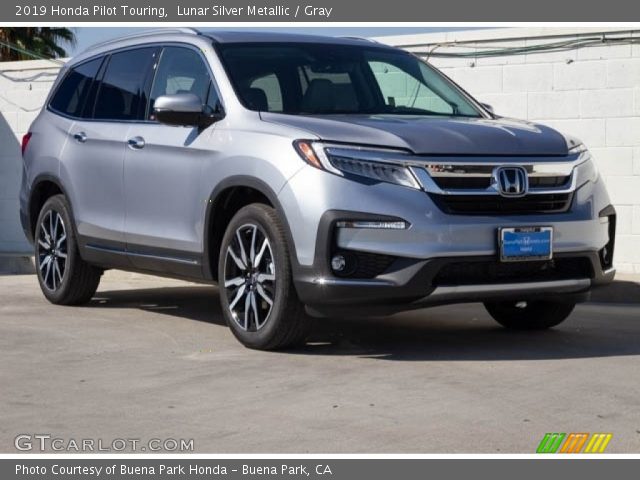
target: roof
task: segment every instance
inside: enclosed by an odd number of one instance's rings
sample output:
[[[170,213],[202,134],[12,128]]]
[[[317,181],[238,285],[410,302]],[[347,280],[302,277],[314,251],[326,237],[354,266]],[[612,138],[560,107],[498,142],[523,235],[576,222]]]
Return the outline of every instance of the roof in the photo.
[[[162,36],[166,37],[171,35],[204,36],[217,43],[293,42],[302,43],[316,43],[342,45],[351,45],[376,44],[384,48],[388,47],[373,40],[353,37],[336,37],[316,35],[260,31],[230,31],[200,30],[193,28],[188,27],[184,28],[165,28],[142,31],[108,40],[88,47],[85,51],[92,51],[104,47],[134,40],[142,40],[146,38]]]
[[[205,31],[200,32],[217,43],[275,43],[284,42],[307,43],[317,43],[339,45],[378,45],[382,47],[388,47],[377,42],[365,38],[347,37],[336,37],[316,35],[278,32],[254,31]]]
[[[190,38],[207,39],[217,44],[232,43],[281,43],[285,42],[296,43],[311,43],[341,46],[360,46],[369,45],[387,49],[392,47],[365,38],[345,37],[337,37],[279,32],[251,31],[230,31],[200,30],[190,27],[172,28],[167,27],[159,29],[144,30],[128,35],[108,40],[91,46],[73,58],[68,65],[73,65],[87,59],[96,54],[107,52],[116,48],[133,46],[147,41],[160,42],[170,41],[177,38],[183,39]]]

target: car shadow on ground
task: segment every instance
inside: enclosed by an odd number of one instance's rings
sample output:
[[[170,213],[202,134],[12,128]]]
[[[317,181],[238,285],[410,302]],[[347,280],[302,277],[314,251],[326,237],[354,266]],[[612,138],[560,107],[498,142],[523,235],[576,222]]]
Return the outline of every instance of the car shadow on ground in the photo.
[[[122,308],[137,309],[220,325],[225,325],[225,321],[222,315],[217,289],[210,286],[192,286],[169,287],[104,291],[97,291],[89,305],[96,308]]]
[[[610,305],[598,303],[579,306],[565,323],[552,330],[537,332],[515,332],[505,330],[492,321],[481,304],[455,305],[415,311],[388,317],[359,319],[351,318],[316,319],[313,331],[306,346],[285,353],[298,355],[353,356],[402,361],[474,361],[563,359],[640,355],[640,305],[631,303]],[[218,325],[225,325],[220,308],[217,288],[208,286],[177,287],[97,292],[90,305],[95,308],[120,308],[135,309]]]
[[[609,304],[613,303],[628,304],[640,304],[640,284],[632,281],[617,280],[612,283],[602,287],[593,290],[591,297],[591,302]]]

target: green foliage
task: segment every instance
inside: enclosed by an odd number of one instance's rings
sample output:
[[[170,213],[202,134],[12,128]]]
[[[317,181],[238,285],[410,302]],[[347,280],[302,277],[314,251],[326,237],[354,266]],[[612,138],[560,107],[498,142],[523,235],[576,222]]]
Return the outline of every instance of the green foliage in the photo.
[[[54,58],[63,57],[67,55],[66,47],[75,45],[76,39],[74,31],[70,28],[58,27],[0,27],[0,61],[8,61],[23,60],[39,58]]]

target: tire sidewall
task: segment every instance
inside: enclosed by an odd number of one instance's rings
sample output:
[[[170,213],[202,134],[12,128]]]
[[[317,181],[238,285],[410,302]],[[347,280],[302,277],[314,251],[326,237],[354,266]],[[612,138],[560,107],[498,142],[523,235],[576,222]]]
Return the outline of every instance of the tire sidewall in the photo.
[[[70,284],[70,278],[78,261],[80,261],[77,246],[75,232],[70,213],[66,200],[62,195],[57,195],[48,199],[43,206],[38,216],[35,232],[34,252],[35,256],[37,277],[42,291],[46,298],[55,303],[59,303],[69,294]],[[38,241],[41,229],[42,220],[49,211],[57,212],[61,216],[64,223],[67,239],[67,257],[65,269],[61,283],[56,290],[51,290],[47,288],[43,280],[41,270],[38,264]]]
[[[240,342],[249,347],[260,348],[270,343],[286,310],[291,286],[290,262],[286,242],[282,235],[278,225],[274,225],[272,219],[264,210],[271,208],[264,205],[249,205],[239,210],[228,225],[221,244],[218,267],[219,288],[222,310],[226,323]],[[229,302],[224,285],[224,273],[226,257],[226,251],[237,229],[243,225],[251,222],[259,227],[269,240],[275,263],[276,281],[275,296],[273,306],[266,324],[259,330],[255,332],[245,331],[237,325],[229,310]]]

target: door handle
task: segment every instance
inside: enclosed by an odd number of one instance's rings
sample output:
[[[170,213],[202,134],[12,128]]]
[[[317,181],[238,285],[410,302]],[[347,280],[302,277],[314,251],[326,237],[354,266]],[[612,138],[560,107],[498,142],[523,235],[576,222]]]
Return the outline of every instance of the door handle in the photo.
[[[142,149],[145,145],[145,143],[144,138],[140,137],[139,135],[128,140],[128,144],[131,148],[136,149]]]
[[[81,143],[85,143],[87,140],[87,136],[85,132],[78,132],[74,134],[73,133],[73,137],[77,142]]]

